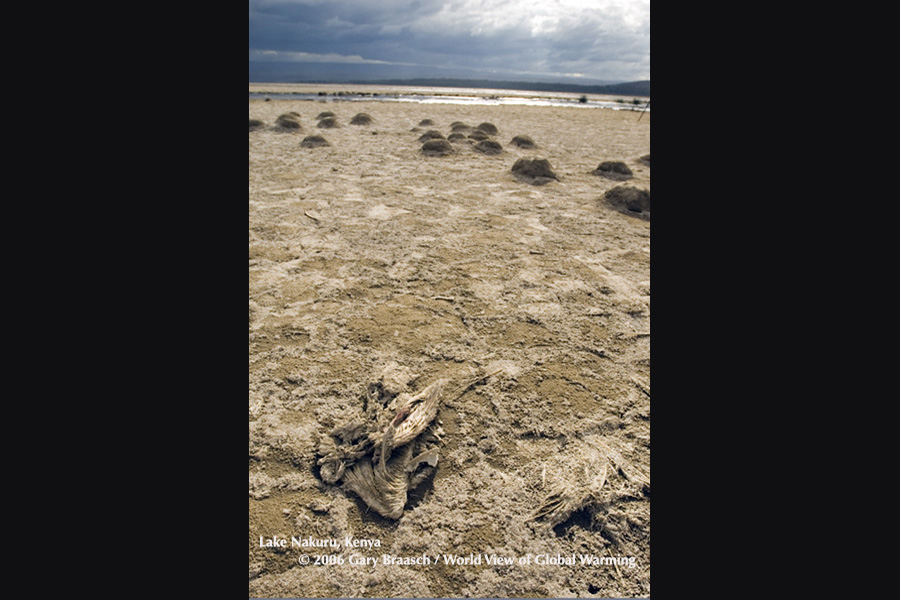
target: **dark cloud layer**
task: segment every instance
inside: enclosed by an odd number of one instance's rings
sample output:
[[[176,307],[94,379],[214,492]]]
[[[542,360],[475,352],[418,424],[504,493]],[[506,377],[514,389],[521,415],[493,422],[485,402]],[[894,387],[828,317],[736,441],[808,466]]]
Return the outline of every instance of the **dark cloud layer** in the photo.
[[[650,13],[648,0],[452,0],[249,0],[249,42],[251,75],[273,69],[275,64],[288,65],[294,74],[327,72],[327,65],[343,65],[334,71],[348,73],[356,71],[377,76],[403,72],[410,76],[474,76],[513,79],[526,77],[618,81],[649,79]]]

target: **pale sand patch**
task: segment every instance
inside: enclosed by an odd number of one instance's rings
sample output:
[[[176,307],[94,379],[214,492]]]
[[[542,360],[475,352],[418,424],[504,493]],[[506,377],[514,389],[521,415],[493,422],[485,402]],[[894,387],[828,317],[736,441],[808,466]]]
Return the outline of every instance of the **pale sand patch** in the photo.
[[[412,211],[397,207],[389,207],[383,204],[379,204],[374,206],[368,210],[367,215],[370,219],[383,220],[387,220],[402,214],[410,213]]]

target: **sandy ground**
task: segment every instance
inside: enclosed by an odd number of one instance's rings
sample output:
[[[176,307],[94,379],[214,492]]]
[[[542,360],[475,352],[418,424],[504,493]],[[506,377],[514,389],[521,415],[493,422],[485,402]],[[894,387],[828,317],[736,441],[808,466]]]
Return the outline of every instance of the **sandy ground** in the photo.
[[[249,101],[249,116],[268,125],[249,134],[249,590],[252,597],[632,597],[650,595],[650,222],[613,210],[603,199],[604,192],[620,184],[650,190],[650,166],[639,160],[650,153],[650,114],[600,109],[363,102]],[[443,437],[435,474],[413,492],[400,520],[383,519],[352,493],[321,481],[315,459],[323,436],[362,411],[370,386],[391,367],[412,394],[440,377],[450,380],[435,423]],[[454,121],[496,124],[503,154],[483,156],[468,142],[455,143],[456,155],[423,157],[417,137],[430,128],[448,134]],[[558,523],[532,518],[544,499],[561,485],[592,492]],[[546,157],[561,180],[536,187],[516,181],[509,169],[519,157]],[[590,174],[602,161],[624,161],[635,177],[624,183]],[[297,111],[303,131],[287,133],[272,129],[278,115]],[[338,540],[338,548],[291,547],[291,539]],[[336,113],[340,129],[318,129],[316,116],[327,109]],[[388,564],[384,557],[431,557],[433,564]],[[307,135],[323,135],[331,146],[305,149],[299,143]],[[509,143],[515,135],[530,135],[539,148],[525,151]],[[349,119],[361,111],[373,117],[372,125],[352,126]],[[444,564],[443,555],[472,557],[475,564]],[[495,373],[459,395],[454,392],[474,378]],[[346,547],[347,538],[370,541],[373,547]],[[486,564],[490,555],[511,559],[513,564]],[[271,540],[286,539],[287,548],[272,546]],[[436,124],[413,130],[426,117]],[[599,464],[605,464],[601,481],[594,478]],[[582,556],[605,564],[581,564]]]

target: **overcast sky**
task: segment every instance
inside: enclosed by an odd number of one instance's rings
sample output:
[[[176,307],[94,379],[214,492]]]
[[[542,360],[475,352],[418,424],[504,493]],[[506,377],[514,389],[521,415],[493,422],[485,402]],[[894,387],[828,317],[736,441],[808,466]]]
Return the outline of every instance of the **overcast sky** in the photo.
[[[475,77],[514,80],[534,80],[633,81],[650,79],[650,0],[249,0],[249,52],[251,81],[289,66],[290,77],[320,78],[329,73],[351,77],[368,74],[371,78],[402,76],[435,77]]]

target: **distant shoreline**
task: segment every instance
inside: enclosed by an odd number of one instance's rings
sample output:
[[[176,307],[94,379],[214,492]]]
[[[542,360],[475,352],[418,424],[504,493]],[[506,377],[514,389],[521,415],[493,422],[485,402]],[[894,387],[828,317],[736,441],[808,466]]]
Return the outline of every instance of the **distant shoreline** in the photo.
[[[249,100],[255,102],[277,100],[281,101],[344,102],[376,101],[383,102],[411,102],[423,104],[441,103],[476,106],[481,105],[495,105],[506,106],[521,105],[567,107],[588,109],[639,110],[648,110],[649,99],[633,96],[593,95],[559,92],[470,88],[455,88],[396,86],[382,86],[351,84],[330,84],[250,83],[249,88]]]
[[[297,100],[326,102],[375,100],[380,101],[403,101],[427,103],[436,102],[477,105],[482,104],[519,104],[545,106],[564,106],[588,108],[609,108],[619,110],[645,110],[650,98],[636,96],[599,94],[585,94],[532,90],[517,90],[490,88],[468,88],[329,83],[249,83],[250,101]]]
[[[415,79],[390,79],[370,81],[334,82],[320,81],[274,82],[250,82],[251,86],[271,85],[276,86],[328,86],[334,88],[345,86],[376,88],[416,87],[439,88],[448,90],[479,90],[483,93],[489,91],[545,92],[584,95],[605,95],[650,98],[650,80],[601,85],[583,85],[563,83],[554,83],[457,79],[417,78]]]

